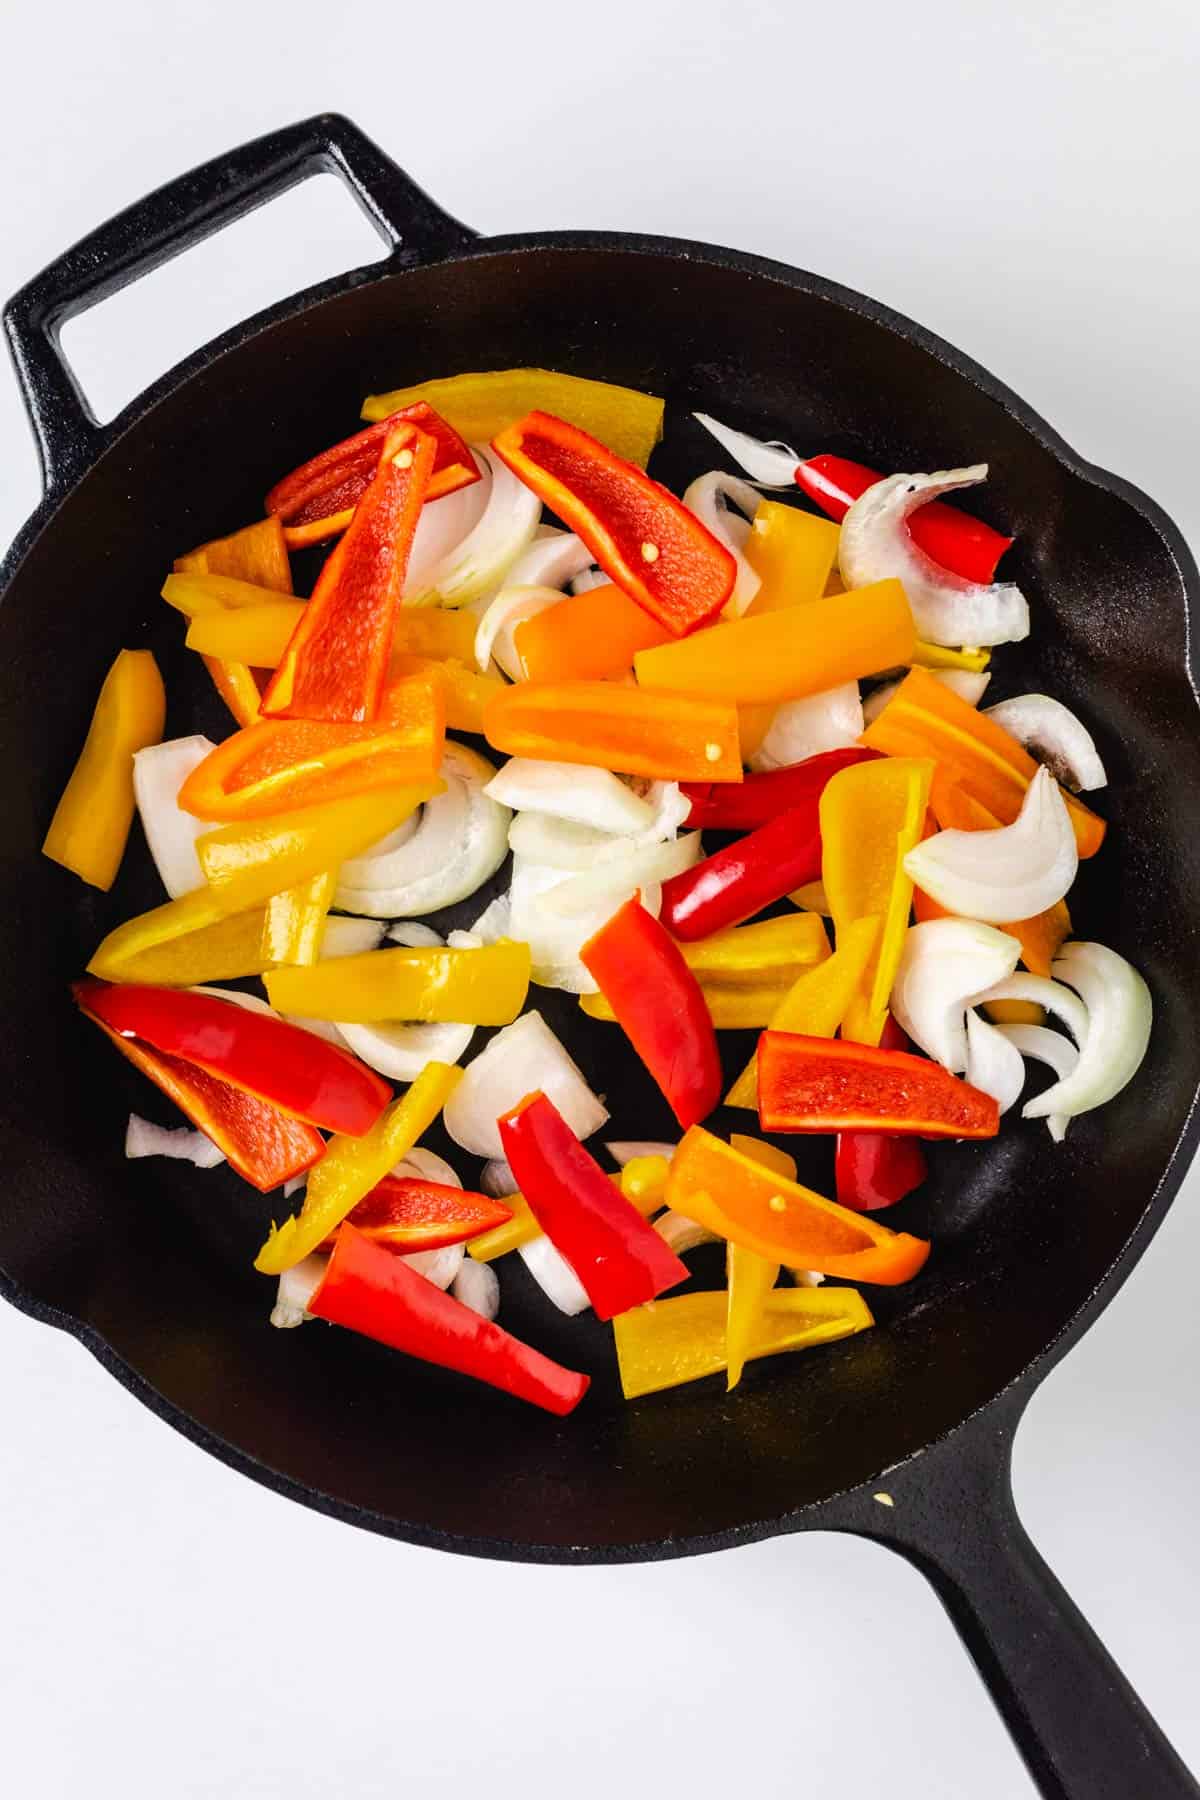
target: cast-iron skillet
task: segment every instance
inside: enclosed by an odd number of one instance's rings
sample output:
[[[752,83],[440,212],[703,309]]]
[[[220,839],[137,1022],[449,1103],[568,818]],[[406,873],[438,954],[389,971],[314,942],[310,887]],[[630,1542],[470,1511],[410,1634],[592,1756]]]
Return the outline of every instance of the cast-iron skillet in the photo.
[[[928,1574],[961,1631],[1044,1795],[1145,1800],[1200,1792],[1019,1526],[1008,1481],[1012,1432],[1035,1385],[1115,1293],[1163,1217],[1196,1143],[1200,985],[1195,949],[1200,742],[1186,637],[1200,582],[1177,528],[1141,492],[1082,461],[999,381],[927,332],[863,297],[793,268],[695,243],[588,232],[482,240],[445,214],[345,119],[323,116],[277,132],[173,182],[82,241],[14,298],[4,318],[44,463],[46,496],[5,561],[0,619],[0,848],[6,877],[0,964],[8,1021],[0,1051],[5,1180],[0,1216],[0,1286],[15,1305],[74,1334],[149,1407],[235,1468],[341,1519],[423,1545],[528,1561],[609,1562],[700,1553],[803,1528],[855,1531],[899,1550]],[[616,1394],[607,1332],[550,1313],[518,1268],[505,1276],[505,1323],[598,1379],[584,1407],[563,1423],[337,1332],[268,1330],[266,1285],[248,1267],[273,1204],[220,1172],[122,1161],[123,1116],[157,1098],[74,1013],[65,986],[112,922],[162,897],[138,844],[112,896],[95,895],[37,852],[106,667],[120,645],[152,647],[170,693],[167,735],[229,728],[157,591],[175,553],[253,518],[278,474],[351,429],[360,395],[440,372],[544,364],[665,394],[670,428],[654,468],[676,487],[716,459],[690,408],[808,448],[855,453],[886,469],[991,464],[978,507],[1019,537],[1011,569],[1033,598],[1034,635],[996,658],[1003,692],[1042,687],[1082,709],[1109,769],[1110,846],[1081,872],[1076,909],[1082,931],[1130,955],[1151,982],[1157,1015],[1149,1057],[1135,1084],[1053,1150],[1042,1125],[1010,1120],[997,1143],[940,1154],[929,1190],[896,1219],[936,1238],[929,1268],[907,1290],[874,1290],[881,1329],[796,1361],[754,1368],[734,1397],[712,1381],[627,1407]],[[56,346],[63,320],[318,169],[337,170],[389,244],[388,258],[282,303],[193,356],[108,426],[97,426]],[[571,1040],[612,1107],[614,1136],[664,1136],[670,1123],[604,1027]]]

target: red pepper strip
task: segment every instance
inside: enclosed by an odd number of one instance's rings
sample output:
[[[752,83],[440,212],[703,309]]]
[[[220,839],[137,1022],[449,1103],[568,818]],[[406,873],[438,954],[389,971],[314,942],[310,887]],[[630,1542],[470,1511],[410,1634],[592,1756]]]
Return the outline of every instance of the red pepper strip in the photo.
[[[1014,540],[942,501],[933,501],[920,508],[907,522],[914,541],[939,565],[977,583],[991,583],[998,561]],[[833,455],[822,455],[799,462],[794,472],[794,481],[831,519],[842,520],[851,503],[881,478],[880,473],[864,465]]]
[[[702,1120],[720,1103],[722,1074],[714,1027],[701,988],[675,941],[634,895],[581,949],[581,960],[598,983],[635,1050],[665,1095],[683,1131]]]
[[[589,1296],[597,1318],[607,1320],[664,1292],[687,1278],[689,1270],[606,1176],[544,1094],[536,1091],[498,1121],[503,1151],[521,1192],[545,1234],[569,1262]]]
[[[231,1001],[185,989],[129,984],[107,984],[90,978],[74,985],[75,1000],[95,1019],[117,1033],[133,1037],[313,1125],[352,1136],[363,1136],[393,1098],[388,1084],[347,1051],[279,1018],[245,1008]]]
[[[414,424],[436,440],[434,465],[425,498],[428,502],[481,479],[468,447],[456,430],[426,403],[418,401],[329,448],[292,471],[271,489],[265,500],[265,513],[280,517],[285,528],[285,540],[292,549],[323,540],[345,529],[354,509],[374,477],[386,438],[399,424]]]
[[[873,1211],[895,1203],[922,1184],[928,1173],[925,1155],[917,1140],[878,1132],[842,1132],[838,1137],[835,1164],[837,1202],[854,1211]],[[881,1049],[910,1051],[909,1039],[889,1013],[880,1038]]]
[[[730,597],[737,576],[732,555],[674,495],[582,430],[548,414],[534,410],[496,436],[491,446],[511,470],[580,537],[609,578],[676,636],[682,636],[715,619]]]
[[[832,1132],[863,1129],[926,1137],[986,1139],[998,1133],[999,1111],[996,1100],[923,1057],[851,1042],[766,1030],[759,1039],[757,1068],[760,1124],[765,1132]]]
[[[685,823],[688,828],[723,829],[747,831],[770,822],[782,811],[818,798],[828,780],[841,769],[877,754],[863,747],[856,746],[819,753],[798,764],[745,777],[741,783],[712,782],[680,783],[682,793],[691,801],[691,810]]]
[[[309,1313],[359,1333],[420,1360],[467,1375],[562,1417],[572,1412],[590,1385],[590,1377],[564,1368],[440,1290],[395,1255],[348,1224],[343,1224],[321,1283],[308,1302]]]
[[[349,1223],[366,1237],[401,1255],[454,1245],[508,1223],[514,1215],[510,1206],[477,1193],[424,1179],[388,1175],[360,1201],[349,1215]],[[332,1249],[337,1237],[335,1230],[320,1248]]]
[[[111,1028],[92,1009],[90,1000],[93,983],[81,981],[73,985],[73,993],[84,1014],[96,1023],[122,1055],[159,1087],[223,1152],[233,1170],[265,1193],[311,1168],[322,1156],[326,1146],[318,1131],[261,1100],[177,1058],[162,1053]]]
[[[405,423],[387,436],[376,474],[356,507],[350,526],[331,553],[262,700],[262,715],[358,722],[375,718],[388,672],[396,613],[411,545],[429,482],[436,446],[432,437]]]
[[[807,801],[778,814],[768,823],[713,854],[690,869],[668,879],[662,886],[661,921],[676,939],[689,943],[745,921],[784,895],[817,879],[821,871],[821,840],[818,816],[818,790]]]

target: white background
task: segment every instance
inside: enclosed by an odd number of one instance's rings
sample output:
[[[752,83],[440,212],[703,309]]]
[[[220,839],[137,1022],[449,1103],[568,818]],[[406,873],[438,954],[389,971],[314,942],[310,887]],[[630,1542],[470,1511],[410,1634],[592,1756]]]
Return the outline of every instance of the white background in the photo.
[[[820,5],[720,0],[409,4],[42,4],[4,0],[3,288],[10,292],[86,229],[185,167],[282,123],[328,107],[348,111],[447,206],[485,232],[589,225],[695,236],[764,253],[837,277],[924,321],[1007,379],[1085,453],[1147,487],[1200,544],[1197,349],[1200,18],[1193,0],[927,0]],[[90,1792],[101,1797],[495,1795],[790,1794],[1015,1800],[1029,1784],[948,1622],[916,1573],[869,1544],[817,1535],[660,1567],[574,1572],[477,1564],[375,1540],[286,1503],[213,1462],[139,1408],[75,1343],[0,1309],[0,1724],[9,1792],[33,1800]],[[1200,1765],[1194,1646],[1200,1620],[1195,1279],[1200,1239],[1193,1179],[1129,1286],[1035,1401],[1017,1444],[1016,1493],[1032,1533],[1185,1754]],[[210,334],[261,303],[376,253],[352,205],[326,180],[275,206],[71,329],[69,342],[106,413]],[[37,498],[34,457],[13,385],[0,378],[0,537],[9,538]]]

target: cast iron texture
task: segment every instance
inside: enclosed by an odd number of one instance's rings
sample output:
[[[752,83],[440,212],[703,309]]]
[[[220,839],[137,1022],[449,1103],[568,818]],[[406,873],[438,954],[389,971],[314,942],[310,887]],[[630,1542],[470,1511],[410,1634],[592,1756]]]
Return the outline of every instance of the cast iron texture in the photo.
[[[910,1556],[935,1580],[1045,1793],[1097,1800],[1199,1792],[1025,1537],[1010,1505],[1010,1433],[1034,1384],[1118,1288],[1164,1214],[1195,1145],[1200,979],[1194,938],[1200,863],[1193,818],[1200,764],[1187,638],[1198,575],[1175,526],[1135,488],[1082,462],[1027,406],[966,357],[887,309],[808,273],[701,244],[593,232],[480,240],[440,211],[348,121],[326,115],[272,135],[167,186],[77,246],[13,300],[5,320],[45,465],[48,496],[5,560],[0,628],[0,752],[14,779],[0,797],[5,899],[0,972],[10,1016],[0,1053],[7,1182],[0,1222],[0,1288],[16,1305],[77,1335],[145,1403],[208,1450],[284,1494],[389,1536],[474,1554],[559,1562],[621,1561],[713,1550],[804,1527],[861,1531]],[[75,1015],[65,985],[112,922],[162,897],[137,841],[114,893],[98,897],[37,853],[104,671],[119,645],[153,648],[169,688],[168,735],[229,728],[157,590],[178,551],[250,520],[279,472],[351,430],[360,395],[438,373],[529,363],[627,383],[666,395],[669,429],[654,471],[675,487],[716,458],[689,411],[701,406],[748,430],[902,469],[989,461],[978,509],[1019,536],[1010,566],[1033,600],[1034,636],[997,657],[997,694],[1041,687],[1076,705],[1093,727],[1111,778],[1102,803],[1114,836],[1079,882],[1078,926],[1136,960],[1155,994],[1151,1052],[1136,1084],[1052,1151],[1042,1125],[1009,1123],[997,1144],[941,1150],[928,1191],[895,1216],[937,1240],[928,1269],[909,1289],[872,1293],[883,1328],[801,1359],[753,1369],[734,1398],[712,1382],[626,1407],[616,1395],[608,1331],[550,1315],[520,1267],[505,1271],[504,1322],[597,1379],[588,1403],[564,1423],[336,1332],[268,1330],[269,1297],[248,1261],[277,1205],[220,1172],[122,1160],[122,1122],[128,1109],[155,1110],[146,1086]],[[56,348],[64,318],[321,166],[341,172],[392,248],[387,259],[278,305],[190,358],[107,428],[95,424]],[[582,1031],[570,1002],[548,1008],[612,1107],[612,1136],[665,1135],[669,1118],[605,1026]]]

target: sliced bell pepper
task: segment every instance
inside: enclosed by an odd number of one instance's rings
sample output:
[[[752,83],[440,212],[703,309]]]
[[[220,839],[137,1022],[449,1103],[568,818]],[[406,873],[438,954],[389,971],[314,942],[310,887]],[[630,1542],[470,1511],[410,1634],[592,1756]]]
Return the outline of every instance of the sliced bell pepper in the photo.
[[[767,772],[749,774],[739,783],[711,782],[681,783],[682,791],[691,800],[691,810],[685,822],[688,828],[708,828],[747,831],[770,822],[782,811],[818,797],[831,777],[841,769],[873,758],[880,754],[857,746],[821,752],[800,763]]]
[[[42,846],[42,853],[93,886],[107,891],[113,884],[124,853],[134,813],[133,758],[136,751],[161,741],[165,717],[165,690],[154,658],[149,651],[120,651],[103,682],[81,754],[59,801]]]
[[[897,1202],[923,1183],[928,1172],[925,1154],[916,1139],[884,1133],[856,1131],[839,1133],[835,1158],[835,1191],[839,1203],[856,1211],[873,1211]],[[880,1037],[881,1049],[910,1051],[909,1039],[890,1014]]]
[[[426,403],[419,401],[391,414],[307,461],[275,485],[266,496],[264,510],[282,519],[286,544],[293,549],[324,540],[348,528],[354,509],[374,477],[386,438],[401,424],[413,424],[434,439],[436,451],[425,499],[431,501],[470,485],[481,478],[467,446],[459,434]]]
[[[912,538],[936,563],[974,582],[991,583],[999,559],[1014,541],[978,520],[938,500],[921,507],[907,522]],[[853,501],[883,477],[876,470],[838,456],[820,455],[800,462],[793,473],[796,484],[834,520],[841,522]]]
[[[483,1233],[490,1233],[511,1220],[513,1213],[509,1204],[447,1184],[421,1178],[387,1175],[356,1206],[345,1223],[369,1239],[399,1254],[410,1254],[457,1244]],[[337,1233],[328,1238],[321,1249],[333,1249]]]
[[[433,660],[427,656],[393,652],[391,674],[396,682],[420,674],[436,683],[441,690],[447,729],[479,735],[484,733],[484,718],[487,705],[505,690],[508,684],[500,678],[477,671],[455,658]],[[413,615],[430,618],[467,619],[474,623],[472,616],[466,612],[436,612],[430,609]]]
[[[1000,1124],[997,1101],[926,1058],[845,1040],[832,1040],[769,1030],[761,1036],[758,1049],[759,1119],[764,1130],[778,1132],[884,1131],[903,1135],[981,1139],[996,1136]]]
[[[224,661],[215,657],[204,656],[203,661],[218,694],[239,726],[249,726],[260,718],[261,688],[253,670],[246,664]]]
[[[167,577],[161,590],[161,597],[189,619],[212,616],[227,611],[255,611],[264,606],[287,605],[287,590],[278,591],[226,574],[176,571]],[[293,607],[303,606],[301,601],[290,601]]]
[[[613,1008],[634,1049],[658,1085],[683,1129],[707,1116],[720,1101],[722,1075],[714,1028],[698,983],[677,944],[634,895],[581,947],[580,958]]]
[[[343,1226],[323,1277],[306,1308],[314,1316],[352,1330],[415,1358],[475,1378],[561,1417],[574,1410],[590,1385],[590,1377],[564,1368],[436,1287],[394,1254],[351,1226]]]
[[[279,1275],[315,1250],[413,1147],[438,1116],[462,1075],[461,1069],[431,1060],[402,1097],[392,1103],[364,1137],[333,1136],[325,1147],[325,1154],[309,1180],[300,1212],[271,1230],[254,1263],[259,1272]]]
[[[919,756],[935,758],[943,774],[1007,825],[1017,817],[1027,788],[1039,766],[1012,734],[923,669],[914,667],[860,740],[889,756]],[[1088,858],[1098,852],[1106,830],[1105,822],[1065,789],[1061,793],[1073,823],[1080,858]]]
[[[726,1342],[727,1388],[730,1392],[740,1381],[745,1362],[762,1324],[764,1312],[779,1275],[780,1263],[742,1245],[728,1243],[727,1248],[727,1301]],[[742,1134],[731,1134],[731,1147],[794,1184],[797,1172],[794,1158],[772,1146]]]
[[[590,433],[615,453],[644,467],[662,434],[663,399],[629,388],[538,368],[515,368],[460,374],[369,397],[362,408],[362,417],[373,421],[422,399],[427,402],[470,443],[486,443],[531,411],[538,410],[560,417]]]
[[[663,626],[678,637],[718,616],[733,591],[737,569],[732,555],[679,499],[583,430],[545,412],[533,411],[498,434],[491,446],[519,479],[580,537],[604,572]]]
[[[174,561],[176,573],[219,575],[250,583],[278,594],[291,595],[293,587],[289,560],[280,522],[273,517],[243,528],[224,538],[213,540]],[[205,663],[214,684],[239,725],[251,724],[259,715],[260,687],[249,664],[205,656]]]
[[[209,994],[161,987],[81,981],[74,985],[75,1000],[94,1018],[122,1036],[131,1036],[154,1049],[197,1068],[307,1123],[361,1138],[379,1119],[392,1097],[389,1085],[351,1053],[289,1022]]]
[[[836,561],[840,532],[834,524],[777,501],[764,500],[757,508],[742,553],[760,578],[760,585],[747,610],[747,614],[762,614],[822,597]]]
[[[468,1252],[473,1259],[483,1262],[492,1261],[543,1235],[541,1226],[522,1195],[518,1192],[504,1196],[503,1204],[513,1212],[510,1220],[472,1239],[468,1245]],[[626,1172],[633,1164],[610,1178],[619,1191],[631,1202],[642,1217],[647,1217],[665,1204],[661,1196],[665,1180],[666,1164],[663,1160],[663,1181],[652,1187],[648,1182],[637,1192],[626,1181]]]
[[[769,1024],[787,992],[787,984],[779,981],[731,986],[714,983],[706,975],[698,975],[697,980],[708,1017],[714,1030],[761,1030]],[[618,1023],[616,1011],[602,993],[580,996],[580,1009],[590,1018],[606,1023]]]
[[[512,755],[575,762],[658,779],[738,781],[742,773],[736,710],[729,704],[651,693],[609,682],[576,681],[550,684],[523,682],[506,689],[486,707],[485,734],[493,746]]]
[[[160,1088],[224,1153],[232,1169],[264,1193],[310,1169],[324,1153],[324,1141],[313,1127],[195,1066],[157,1050],[106,1025],[89,1007],[89,991],[93,984],[78,983],[75,996],[83,1012],[97,1024],[120,1053]]]
[[[822,961],[830,952],[822,921],[816,915],[800,913],[774,918],[722,932],[697,942],[679,945],[686,963],[698,983],[714,1026],[718,1029],[757,1029],[773,1022],[777,1010],[794,983],[798,967]],[[603,994],[581,996],[581,1008],[589,1017],[614,1022],[617,1016]]]
[[[854,1213],[760,1165],[700,1127],[690,1129],[673,1155],[667,1190],[668,1204],[721,1236],[789,1266],[882,1285],[900,1284],[915,1275],[926,1261],[931,1247],[926,1240],[893,1232],[868,1217]]]
[[[913,885],[904,868],[904,857],[922,837],[933,764],[921,759],[877,761],[842,770],[830,780],[820,799],[821,874],[839,941],[846,926],[853,920],[874,916],[882,920],[878,940],[859,992],[843,1019],[843,1034],[869,1044],[877,1043],[886,1019],[888,1003],[909,920]]]
[[[915,641],[912,615],[901,583],[891,578],[840,596],[815,599],[801,607],[754,614],[714,626],[687,639],[637,653],[634,664],[637,680],[644,689],[744,703],[779,703],[824,691],[873,672],[910,662]]]
[[[543,1230],[568,1261],[587,1292],[598,1319],[605,1320],[651,1299],[688,1277],[687,1268],[607,1178],[544,1093],[528,1095],[517,1108],[497,1121],[505,1156]]]
[[[1046,1009],[1035,1002],[1013,999],[1003,999],[983,1003],[982,1009],[986,1017],[993,1023],[1013,1023],[1046,1025]],[[1027,964],[1035,974],[1044,972],[1032,969],[1032,965]]]
[[[737,707],[740,749],[743,761],[747,763],[757,754],[770,730],[778,709],[772,703],[758,704],[742,704]]]
[[[188,648],[204,656],[227,662],[238,662],[264,669],[272,669],[278,666],[296,629],[306,615],[307,602],[282,597],[254,605],[201,613],[190,618],[185,641]]]
[[[262,700],[263,715],[360,722],[376,717],[391,656],[395,617],[413,537],[427,490],[436,451],[435,440],[411,425],[402,425],[387,434],[375,476],[357,504],[351,523],[325,562],[311,598]]]
[[[964,648],[956,649],[931,644],[918,640],[915,646],[912,661],[913,665],[931,670],[948,669],[960,669],[968,672],[981,673],[987,669],[991,659],[991,650],[987,648]]]
[[[817,816],[817,798],[780,812],[773,820],[662,883],[661,920],[674,937],[690,942],[741,923],[806,881],[814,879],[821,871],[821,837]]]
[[[399,1020],[422,1022],[455,1022],[494,1026],[512,1023],[519,1015],[527,997],[530,975],[529,944],[505,939],[479,948],[388,948],[329,960],[306,967],[281,967],[268,971],[264,978],[271,1006],[286,1014],[353,1023]]]
[[[264,937],[266,911],[261,905],[231,916],[222,916],[208,888],[198,889],[124,922],[105,938],[87,965],[89,973],[105,980],[142,982],[155,985],[190,986],[261,974],[270,964]]]
[[[672,634],[617,585],[609,583],[566,598],[516,625],[513,642],[528,680],[543,682],[616,679],[632,671],[636,652],[670,641]]]
[[[721,1372],[726,1366],[726,1296],[719,1292],[701,1292],[671,1298],[627,1313],[614,1320],[615,1344],[623,1393],[628,1401]],[[864,1299],[851,1288],[776,1289],[768,1297],[743,1352],[744,1360],[754,1360],[845,1338],[870,1327],[875,1322]]]
[[[310,880],[271,898],[267,903],[263,929],[263,953],[267,965],[291,964],[306,966],[316,962],[321,953],[329,911],[336,889],[337,871],[326,871]]]

